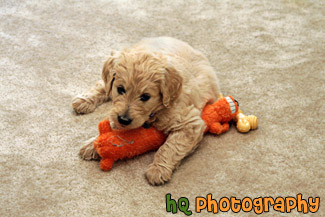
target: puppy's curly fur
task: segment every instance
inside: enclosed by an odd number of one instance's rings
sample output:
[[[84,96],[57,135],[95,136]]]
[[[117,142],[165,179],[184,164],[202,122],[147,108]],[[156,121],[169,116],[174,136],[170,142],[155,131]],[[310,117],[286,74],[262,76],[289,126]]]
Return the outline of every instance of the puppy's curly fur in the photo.
[[[216,100],[219,93],[219,88],[216,73],[205,56],[186,43],[170,37],[146,38],[134,45],[119,52],[113,52],[104,65],[102,73],[102,79],[91,89],[73,99],[73,108],[78,113],[88,113],[94,111],[97,106],[107,101],[111,98],[113,102],[113,107],[109,113],[109,118],[113,128],[124,129],[136,128],[144,125],[152,125],[158,129],[169,134],[168,138],[155,154],[154,161],[149,165],[146,175],[149,182],[154,185],[162,184],[170,180],[174,170],[180,163],[182,159],[195,150],[203,136],[205,125],[200,116],[202,110],[205,105]],[[98,157],[91,142],[80,150],[80,154],[83,159],[90,159]],[[126,124],[118,118],[119,116],[132,122]]]

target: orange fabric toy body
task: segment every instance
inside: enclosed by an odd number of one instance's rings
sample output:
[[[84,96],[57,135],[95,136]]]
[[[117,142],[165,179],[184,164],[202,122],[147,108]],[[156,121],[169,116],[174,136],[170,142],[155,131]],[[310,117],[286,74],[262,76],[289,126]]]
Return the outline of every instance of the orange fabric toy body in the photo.
[[[167,137],[167,136],[153,127],[146,129],[142,127],[135,129],[123,131],[124,130],[112,130],[108,120],[104,120],[99,123],[99,132],[100,134],[94,143],[94,147],[101,157],[100,166],[101,169],[107,171],[111,169],[115,161],[119,159],[131,158],[149,151],[158,149],[163,144]],[[215,134],[220,134],[227,131],[229,128],[228,122],[232,120],[236,115],[238,111],[238,103],[230,96],[220,99],[211,105],[206,105],[202,113],[202,118],[205,122],[207,126],[205,132],[209,132]]]
[[[203,110],[201,117],[205,122],[207,126],[205,132],[209,132],[213,134],[217,134],[218,135],[225,132],[229,129],[229,123],[236,115],[238,111],[238,103],[232,96],[228,96],[223,98],[222,98],[215,102],[216,103],[206,105]]]
[[[104,120],[99,123],[99,130],[100,134],[98,138],[94,141],[94,147],[98,153],[101,157],[100,166],[101,169],[107,171],[111,169],[115,161],[119,159],[130,158],[144,153],[149,151],[158,149],[164,142],[167,136],[153,127],[146,129],[142,127],[135,129],[123,131],[124,130],[112,130],[108,120]]]

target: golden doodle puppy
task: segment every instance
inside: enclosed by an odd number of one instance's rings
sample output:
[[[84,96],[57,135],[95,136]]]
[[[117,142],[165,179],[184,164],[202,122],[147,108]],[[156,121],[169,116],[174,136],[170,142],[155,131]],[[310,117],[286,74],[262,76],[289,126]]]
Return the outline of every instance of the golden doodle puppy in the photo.
[[[147,169],[146,176],[149,182],[154,185],[162,184],[170,180],[173,172],[179,165],[182,159],[194,151],[203,137],[205,123],[200,117],[202,109],[206,104],[217,100],[219,93],[219,88],[216,73],[205,56],[186,43],[170,37],[160,37],[156,38],[147,38],[119,52],[113,52],[104,65],[102,73],[102,79],[92,88],[86,92],[74,98],[72,103],[74,110],[78,113],[91,113],[96,107],[110,99],[113,101],[113,106],[109,113],[108,118],[114,129],[130,129],[142,126],[146,127],[153,126],[167,134],[168,138],[155,154],[154,160]],[[99,157],[94,148],[92,141],[80,150],[80,156],[86,160],[95,159]]]

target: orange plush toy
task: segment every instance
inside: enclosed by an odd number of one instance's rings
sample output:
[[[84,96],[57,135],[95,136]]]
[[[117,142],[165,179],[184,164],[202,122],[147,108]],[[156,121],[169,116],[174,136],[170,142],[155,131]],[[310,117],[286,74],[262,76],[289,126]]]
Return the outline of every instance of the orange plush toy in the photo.
[[[115,161],[119,159],[131,158],[149,151],[158,149],[163,144],[167,137],[167,136],[153,127],[146,129],[142,127],[130,130],[112,130],[108,120],[104,120],[99,123],[99,136],[94,143],[94,147],[101,157],[100,166],[101,170],[107,171],[111,169]],[[238,103],[230,96],[221,98],[213,104],[205,106],[202,113],[202,118],[205,122],[207,126],[205,132],[209,132],[218,135],[225,132],[229,129],[229,122],[235,117],[238,111]]]
[[[99,123],[99,136],[94,143],[94,147],[99,155],[101,156],[100,167],[102,170],[107,171],[111,169],[115,161],[119,159],[130,158],[144,153],[149,151],[158,149],[164,142],[167,136],[153,127],[146,129],[142,127],[136,129],[126,130],[112,130],[112,129],[108,120],[104,120]]]
[[[231,96],[226,96],[228,97],[223,97],[219,99],[219,100],[212,104],[207,104],[203,110],[201,117],[205,122],[207,126],[207,127],[204,132],[209,132],[213,134],[217,134],[218,135],[225,132],[229,129],[229,123],[236,115],[238,111],[238,102]]]

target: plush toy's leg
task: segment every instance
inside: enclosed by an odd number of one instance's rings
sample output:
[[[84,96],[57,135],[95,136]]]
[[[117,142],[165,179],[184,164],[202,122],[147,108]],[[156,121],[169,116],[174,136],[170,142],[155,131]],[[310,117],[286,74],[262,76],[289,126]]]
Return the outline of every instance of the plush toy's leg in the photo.
[[[223,133],[227,131],[228,131],[229,127],[229,124],[227,123],[221,124],[218,122],[214,122],[216,123],[212,123],[209,130],[210,133],[216,134],[218,135]]]
[[[100,162],[100,168],[105,171],[107,171],[111,170],[112,167],[114,163],[114,160],[107,158],[106,159],[102,159]]]

